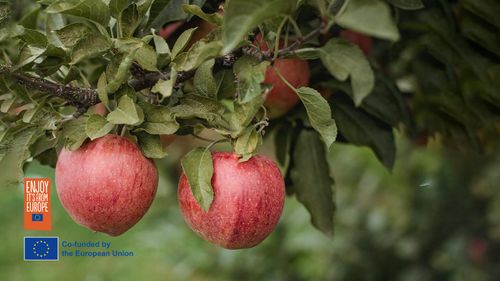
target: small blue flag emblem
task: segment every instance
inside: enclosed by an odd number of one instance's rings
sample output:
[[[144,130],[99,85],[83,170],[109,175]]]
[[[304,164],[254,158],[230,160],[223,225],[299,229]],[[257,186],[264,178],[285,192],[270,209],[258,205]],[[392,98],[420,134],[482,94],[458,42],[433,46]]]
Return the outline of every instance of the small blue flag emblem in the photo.
[[[42,236],[38,237],[24,237],[24,261],[59,261],[59,248],[58,250],[59,242],[59,237],[53,237]]]

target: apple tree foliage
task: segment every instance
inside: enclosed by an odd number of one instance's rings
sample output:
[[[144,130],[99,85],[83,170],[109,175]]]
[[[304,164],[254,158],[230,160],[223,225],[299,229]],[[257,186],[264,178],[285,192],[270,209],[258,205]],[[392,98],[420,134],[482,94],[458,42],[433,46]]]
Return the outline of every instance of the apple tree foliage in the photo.
[[[272,136],[276,144],[276,157],[283,169],[289,195],[295,195],[311,214],[313,225],[325,233],[333,233],[334,199],[333,181],[326,156],[335,140],[370,147],[384,165],[390,169],[394,163],[395,152],[394,129],[413,137],[419,134],[432,135],[466,149],[480,148],[488,134],[498,133],[499,80],[498,4],[493,0],[444,1],[425,10],[420,0],[161,0],[23,0],[0,2],[0,182],[2,186],[16,183],[21,179],[24,164],[35,159],[44,164],[54,165],[60,148],[78,149],[84,142],[112,133],[120,134],[136,141],[146,157],[166,158],[168,150],[160,141],[160,135],[197,135],[207,128],[221,135],[220,141],[229,141],[242,162],[255,155],[264,137]],[[310,60],[311,86],[293,89],[302,102],[284,117],[268,120],[264,105],[265,95],[271,86],[263,83],[265,70],[279,58],[297,58]],[[201,205],[208,209],[213,196],[210,180],[213,172],[209,150],[213,144],[193,149],[180,161],[189,178],[193,193]],[[197,27],[185,29],[169,44],[158,34],[162,27],[174,21],[191,22],[195,18],[217,25],[207,38],[188,44]],[[350,29],[375,38],[380,45],[375,54],[367,58],[358,46],[335,35],[339,29]],[[270,50],[262,50],[255,42],[256,34],[262,34]],[[97,114],[93,106],[102,102],[109,113],[104,116]],[[323,96],[319,90],[333,90],[332,96]],[[458,21],[454,8],[460,10],[464,16]],[[392,55],[397,64],[387,64],[387,57]],[[425,60],[421,57],[432,57],[432,64]]]

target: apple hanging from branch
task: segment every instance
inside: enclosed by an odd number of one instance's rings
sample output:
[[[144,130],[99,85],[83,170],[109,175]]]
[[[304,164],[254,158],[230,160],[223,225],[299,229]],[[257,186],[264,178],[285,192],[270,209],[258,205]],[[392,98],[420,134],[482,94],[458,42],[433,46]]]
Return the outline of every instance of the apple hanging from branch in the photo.
[[[181,175],[178,188],[178,199],[180,208],[186,222],[192,230],[207,241],[229,249],[237,249],[253,247],[265,239],[276,227],[283,209],[285,197],[285,187],[284,180],[276,164],[271,160],[263,156],[254,156],[245,162],[241,162],[236,154],[224,152],[214,152],[212,156],[213,164],[213,175],[211,181],[213,189],[213,200],[208,210],[204,211],[193,195],[188,179],[185,173]]]
[[[123,137],[115,135],[108,135],[88,142],[74,152],[63,148],[57,162],[55,176],[57,193],[63,206],[71,217],[78,223],[92,230],[105,233],[116,237],[128,230],[140,220],[149,208],[155,196],[158,183],[158,176],[155,164],[144,156],[136,144]]]

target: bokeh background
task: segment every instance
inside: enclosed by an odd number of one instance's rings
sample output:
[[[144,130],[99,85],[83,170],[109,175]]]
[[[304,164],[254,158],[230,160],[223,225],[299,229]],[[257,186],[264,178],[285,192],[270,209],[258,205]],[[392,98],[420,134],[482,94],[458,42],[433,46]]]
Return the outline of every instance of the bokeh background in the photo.
[[[21,185],[18,189],[1,189],[0,204],[0,280],[89,280],[287,280],[386,280],[419,281],[426,280],[485,281],[500,280],[500,157],[487,158],[450,152],[431,141],[426,148],[415,146],[398,136],[398,154],[393,172],[388,172],[368,149],[342,144],[333,145],[329,158],[334,178],[337,206],[334,238],[328,238],[311,226],[308,213],[293,197],[287,197],[285,210],[279,225],[269,238],[255,248],[244,250],[224,250],[201,240],[186,226],[178,209],[176,190],[178,173],[177,158],[183,151],[184,139],[171,145],[172,155],[158,164],[161,175],[157,196],[150,210],[137,225],[120,237],[111,237],[90,231],[74,223],[60,206],[54,186],[52,190],[53,232],[23,231],[23,194]],[[24,262],[22,257],[23,235],[58,235],[61,240],[78,241],[110,241],[114,249],[134,250],[135,257],[63,257],[57,262]],[[26,176],[54,177],[53,169],[32,162],[27,168]],[[273,149],[267,144],[263,153],[270,153]]]

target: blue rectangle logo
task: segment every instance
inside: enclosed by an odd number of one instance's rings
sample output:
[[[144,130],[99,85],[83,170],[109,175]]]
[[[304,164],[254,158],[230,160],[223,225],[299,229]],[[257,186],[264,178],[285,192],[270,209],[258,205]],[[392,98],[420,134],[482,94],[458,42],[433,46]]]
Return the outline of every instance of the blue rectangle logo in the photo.
[[[38,221],[42,222],[43,220],[43,214],[32,214],[32,221],[34,222],[38,222]]]
[[[24,261],[59,261],[59,248],[58,250],[59,242],[59,237],[53,237],[42,236],[38,237],[24,237]]]

